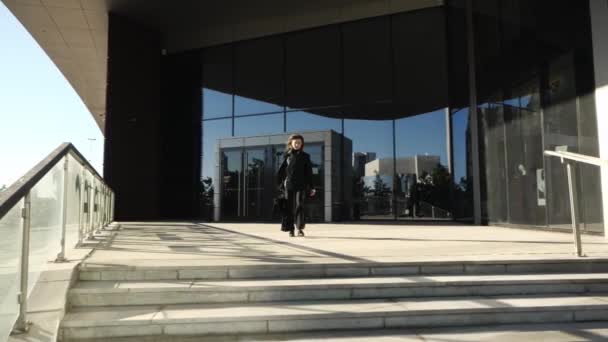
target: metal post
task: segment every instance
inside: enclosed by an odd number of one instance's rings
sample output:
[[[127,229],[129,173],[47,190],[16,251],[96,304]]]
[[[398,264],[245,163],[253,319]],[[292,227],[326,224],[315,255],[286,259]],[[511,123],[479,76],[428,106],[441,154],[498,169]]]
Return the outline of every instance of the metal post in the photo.
[[[64,179],[63,194],[62,221],[61,247],[61,251],[57,256],[55,260],[56,263],[67,262],[67,260],[65,257],[66,230],[67,221],[68,189],[68,156],[66,154],[64,164],[64,174],[63,181]]]
[[[86,190],[85,189],[86,185],[85,180],[85,172],[84,165],[80,164],[83,168],[81,172],[80,186],[78,192],[79,190],[79,197],[78,212],[79,216],[78,237],[78,243],[79,245],[83,242],[84,238],[84,229],[83,225],[84,207]]]
[[[87,211],[87,216],[88,226],[87,233],[90,239],[92,237],[93,229],[93,212],[92,214],[93,208],[94,192],[93,181],[95,180],[91,180],[91,181],[88,188],[89,190],[88,198]]]
[[[100,233],[99,214],[99,205],[100,199],[99,201],[100,195],[100,191],[97,186],[96,188],[95,186],[94,196],[93,211],[94,214],[93,219],[95,229],[95,233],[98,234]]]
[[[579,222],[577,207],[578,209],[578,201],[575,180],[575,171],[572,167],[570,161],[566,165],[567,170],[569,193],[570,201],[571,217],[573,233],[574,237],[575,251],[578,257],[583,257],[582,249],[581,236],[578,220]]]
[[[85,204],[83,209],[86,210],[85,225],[84,224],[85,230],[85,239],[89,239],[90,237],[90,228],[91,224],[90,221],[91,213],[90,215],[91,191],[91,187],[88,181],[85,184],[85,192],[86,204]]]
[[[28,190],[24,200],[24,206],[22,210],[22,243],[20,273],[20,292],[17,299],[20,305],[20,312],[14,327],[14,333],[24,333],[28,331],[31,324],[26,318],[27,310],[28,280],[29,264],[30,231],[31,217],[31,204],[30,193]]]

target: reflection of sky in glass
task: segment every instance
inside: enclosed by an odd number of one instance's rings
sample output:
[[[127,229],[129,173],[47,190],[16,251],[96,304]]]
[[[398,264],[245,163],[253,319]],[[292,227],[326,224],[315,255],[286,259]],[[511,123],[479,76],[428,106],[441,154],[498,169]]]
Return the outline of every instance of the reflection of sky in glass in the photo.
[[[453,144],[454,176],[455,174],[454,181],[459,184],[460,179],[467,176],[466,170],[467,166],[467,151],[466,140],[467,142],[466,134],[468,126],[468,121],[469,111],[467,107],[452,114]]]
[[[287,131],[290,132],[302,131],[317,130],[327,130],[331,129],[337,132],[341,132],[341,119],[330,118],[301,111],[296,112],[291,112],[287,113]]]
[[[271,103],[257,100],[240,96],[235,96],[235,116],[243,115],[265,113],[282,112],[284,107]]]
[[[365,176],[360,178],[363,180],[364,186],[368,187],[372,190],[376,189],[375,188],[375,182],[377,177],[375,176]],[[387,188],[392,190],[393,189],[392,178],[390,175],[380,175],[380,178]]]
[[[220,92],[207,88],[203,88],[202,92],[203,94],[202,98],[203,100],[203,111],[205,119],[221,117],[232,116],[232,95],[230,94]]]
[[[345,136],[353,141],[353,152],[375,152],[377,158],[393,158],[392,125],[392,120],[377,121],[371,120],[354,120],[348,119],[344,121]]]
[[[216,164],[215,153],[218,139],[221,138],[230,137],[232,129],[231,119],[224,119],[220,120],[203,121],[203,164],[202,166],[203,178],[209,177],[213,177],[215,164]]]
[[[417,155],[426,155],[424,154],[439,156],[441,164],[447,165],[446,136],[446,114],[444,109],[433,112],[397,120],[395,125],[396,137],[396,152],[397,158],[407,157]]]
[[[284,128],[283,121],[283,113],[279,114],[275,114],[256,116],[235,118],[235,136],[257,136],[278,133],[282,133]]]

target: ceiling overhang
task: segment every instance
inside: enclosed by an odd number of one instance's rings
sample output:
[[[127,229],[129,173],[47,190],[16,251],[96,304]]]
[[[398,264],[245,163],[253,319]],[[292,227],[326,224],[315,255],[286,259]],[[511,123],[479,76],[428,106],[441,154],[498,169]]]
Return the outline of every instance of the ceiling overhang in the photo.
[[[23,25],[55,64],[75,90],[93,116],[103,133],[106,108],[107,40],[108,34],[108,13],[105,0],[1,0]]]
[[[441,6],[444,0],[316,0],[296,1],[274,0],[226,0],[220,1],[190,0],[174,1],[152,0],[1,0],[30,33],[59,69],[81,98],[103,133],[105,128],[108,42],[108,13],[115,13],[127,17],[144,26],[160,33],[164,48],[169,52],[177,52],[286,32],[395,13]]]

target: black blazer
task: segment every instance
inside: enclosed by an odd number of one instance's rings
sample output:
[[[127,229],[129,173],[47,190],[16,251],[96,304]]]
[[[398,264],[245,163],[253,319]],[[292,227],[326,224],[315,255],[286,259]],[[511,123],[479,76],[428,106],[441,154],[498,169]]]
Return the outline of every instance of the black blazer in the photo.
[[[303,151],[289,151],[284,154],[284,158],[277,175],[277,184],[281,189],[287,184],[287,190],[293,190],[297,191],[302,190],[308,190],[312,189],[312,164],[309,154]]]

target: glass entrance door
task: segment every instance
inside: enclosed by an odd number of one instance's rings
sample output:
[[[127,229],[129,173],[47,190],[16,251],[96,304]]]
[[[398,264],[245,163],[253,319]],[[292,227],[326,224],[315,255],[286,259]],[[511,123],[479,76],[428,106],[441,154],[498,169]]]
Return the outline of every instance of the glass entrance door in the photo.
[[[242,217],[249,219],[263,219],[265,201],[264,200],[264,189],[265,169],[266,161],[264,148],[250,148],[243,151],[244,154],[243,159],[245,163],[244,181],[243,202],[244,203]]]
[[[264,195],[265,184],[266,156],[266,149],[263,147],[249,148],[225,149],[221,151],[222,161],[221,169],[222,171],[222,202],[221,206],[223,219],[243,220],[259,220],[264,219],[264,205],[269,205],[270,198],[267,200]]]

